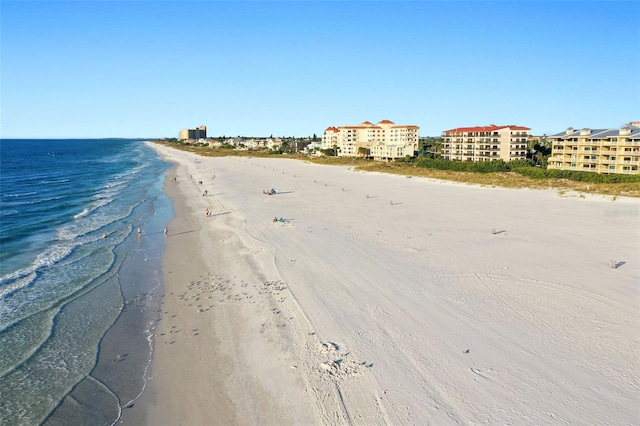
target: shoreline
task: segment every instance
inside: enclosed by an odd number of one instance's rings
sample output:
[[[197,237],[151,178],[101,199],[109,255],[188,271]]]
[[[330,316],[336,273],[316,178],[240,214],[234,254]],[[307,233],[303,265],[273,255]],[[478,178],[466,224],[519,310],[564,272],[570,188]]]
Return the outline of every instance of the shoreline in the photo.
[[[418,423],[485,422],[491,418],[510,423],[525,416],[535,422],[549,421],[548,412],[565,421],[594,420],[605,405],[618,407],[605,413],[623,422],[639,414],[634,407],[638,334],[635,330],[638,270],[634,258],[640,251],[632,236],[640,211],[637,200],[620,198],[613,203],[604,197],[562,198],[553,191],[525,191],[431,182],[426,179],[353,172],[346,169],[260,158],[208,158],[162,146],[152,146],[173,165],[164,189],[175,205],[175,219],[170,223],[164,260],[165,300],[155,342],[156,349],[147,390],[123,418],[127,424],[175,424],[180,423],[269,424]],[[591,366],[619,372],[604,379]],[[609,268],[609,257],[625,263],[618,269]],[[278,188],[276,196],[261,195],[261,189]],[[594,386],[605,390],[596,397],[585,390]],[[587,328],[595,315],[605,326]],[[537,401],[535,405],[519,406],[516,399]],[[273,216],[286,218],[284,223],[271,223]],[[558,395],[572,402],[561,407]],[[583,235],[589,235],[589,245],[580,244]],[[205,217],[204,208],[212,208],[213,216]],[[630,398],[608,398],[623,392]],[[565,382],[582,383],[574,387],[561,385]],[[564,362],[577,357],[577,364]]]
[[[117,236],[111,239],[106,231],[100,241],[105,243],[113,255],[113,261],[107,270],[98,275],[79,293],[65,304],[56,320],[53,335],[63,335],[74,329],[76,334],[65,345],[73,358],[91,353],[91,360],[87,364],[87,370],[46,415],[41,422],[45,425],[94,423],[109,424],[119,423],[121,415],[136,404],[138,399],[144,392],[153,355],[152,334],[160,314],[159,309],[162,298],[162,257],[164,250],[163,226],[171,216],[169,200],[162,191],[163,172],[161,164],[155,163],[158,173],[147,174],[140,203],[135,206],[129,217],[109,225],[108,229],[126,236],[120,241]],[[96,340],[89,350],[75,347],[84,338]],[[89,324],[88,331],[80,332],[76,327],[84,323]],[[79,367],[69,368],[69,374],[78,374]],[[140,228],[143,233],[137,234],[135,228]]]
[[[236,303],[248,289],[249,281],[261,286],[262,273],[234,263],[235,252],[223,253],[219,244],[232,244],[242,250],[244,237],[224,224],[215,224],[216,220],[230,214],[220,205],[214,205],[212,217],[205,217],[203,200],[216,202],[210,197],[206,198],[201,195],[202,188],[181,163],[175,161],[165,180],[165,193],[173,202],[175,216],[168,226],[166,249],[163,259],[165,297],[162,306],[162,316],[155,333],[155,350],[146,391],[121,419],[123,424],[211,424],[211,416],[214,412],[217,424],[248,424],[260,423],[267,419],[269,424],[278,423],[291,415],[287,411],[299,414],[288,422],[292,424],[305,417],[310,425],[314,416],[302,414],[307,408],[291,409],[289,397],[284,397],[297,379],[289,377],[288,367],[271,365],[281,354],[265,342],[259,354],[247,349],[246,345],[252,346],[263,331],[258,324],[247,325],[243,306]],[[259,378],[259,371],[266,365],[280,372],[274,378],[275,392]],[[224,234],[221,241],[212,235]],[[260,359],[267,353],[272,360]],[[269,276],[276,280],[278,274]]]
[[[204,383],[199,380],[202,376],[200,372],[207,369],[199,362],[193,362],[194,358],[202,361],[203,349],[198,347],[201,333],[208,333],[206,351],[215,355],[215,349],[211,342],[216,340],[215,334],[211,332],[209,323],[201,321],[192,309],[184,309],[181,299],[175,296],[188,293],[194,288],[193,283],[201,282],[205,278],[201,273],[207,269],[199,251],[201,246],[199,238],[200,225],[185,200],[180,188],[168,176],[183,176],[180,165],[175,163],[168,172],[164,187],[165,194],[172,200],[174,216],[167,226],[166,247],[162,261],[165,291],[160,320],[155,331],[154,343],[155,351],[149,374],[150,379],[146,390],[137,402],[135,409],[128,410],[119,423],[137,425],[181,424],[187,418],[191,424],[206,424],[211,419],[196,415],[203,410],[192,407],[189,402],[205,403],[223,423],[233,424],[232,412],[225,402],[223,390],[219,383]],[[202,400],[185,396],[194,394],[194,388]],[[211,364],[217,364],[215,356],[209,359]],[[208,396],[204,397],[200,392],[206,392]]]

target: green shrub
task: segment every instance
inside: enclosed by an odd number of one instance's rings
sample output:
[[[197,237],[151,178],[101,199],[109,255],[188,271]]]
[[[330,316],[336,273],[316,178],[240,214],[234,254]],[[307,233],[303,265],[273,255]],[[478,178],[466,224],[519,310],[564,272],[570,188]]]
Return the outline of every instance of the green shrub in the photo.
[[[507,172],[511,170],[510,163],[505,162],[502,160],[496,160],[481,162],[466,162],[445,160],[440,158],[435,158],[421,157],[416,161],[416,165],[419,167],[443,170],[447,170],[467,172],[485,173],[500,172]]]
[[[593,183],[629,183],[640,182],[640,175],[605,174],[600,174],[592,172],[587,172],[567,170],[545,169],[534,167],[522,167],[515,168],[511,171],[535,179],[565,179],[573,181]]]
[[[597,183],[629,183],[640,182],[640,175],[604,174],[600,174],[589,172],[566,170],[545,169],[534,166],[534,162],[530,159],[523,159],[506,162],[502,160],[496,160],[481,162],[466,162],[445,160],[440,158],[430,158],[426,156],[419,156],[416,162],[417,167],[441,170],[446,170],[467,172],[484,173],[507,172],[511,171],[534,179],[565,179],[578,182]]]

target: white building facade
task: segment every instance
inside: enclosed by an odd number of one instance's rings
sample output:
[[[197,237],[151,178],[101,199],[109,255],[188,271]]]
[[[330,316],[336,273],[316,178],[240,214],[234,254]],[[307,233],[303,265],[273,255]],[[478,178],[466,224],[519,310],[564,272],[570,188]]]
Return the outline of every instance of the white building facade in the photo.
[[[329,127],[324,132],[321,145],[322,149],[335,149],[338,156],[351,157],[372,157],[376,160],[386,161],[413,155],[418,149],[419,127],[414,125],[404,125],[400,126],[389,120],[382,120],[376,124],[366,121],[358,125],[351,126]]]

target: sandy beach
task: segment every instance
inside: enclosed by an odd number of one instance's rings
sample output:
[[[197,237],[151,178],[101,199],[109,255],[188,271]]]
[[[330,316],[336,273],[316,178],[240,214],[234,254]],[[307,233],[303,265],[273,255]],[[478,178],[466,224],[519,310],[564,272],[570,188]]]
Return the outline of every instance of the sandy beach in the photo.
[[[163,263],[165,290],[162,317],[155,335],[155,352],[147,389],[134,406],[125,410],[121,423],[158,425],[413,424],[637,424],[640,419],[640,331],[640,200],[558,193],[554,190],[520,190],[464,185],[421,178],[354,172],[347,167],[323,166],[280,158],[203,157],[152,143],[152,147],[173,164],[164,189],[174,203],[175,219],[168,224],[167,247]],[[278,189],[275,195],[262,194],[271,188]]]

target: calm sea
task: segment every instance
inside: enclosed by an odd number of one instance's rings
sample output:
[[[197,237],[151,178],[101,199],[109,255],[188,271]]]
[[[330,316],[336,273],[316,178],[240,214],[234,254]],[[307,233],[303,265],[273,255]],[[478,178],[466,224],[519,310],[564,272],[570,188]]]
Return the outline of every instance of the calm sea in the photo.
[[[0,425],[64,424],[113,424],[141,393],[146,383],[146,372],[153,352],[152,335],[158,317],[162,291],[161,258],[164,247],[163,228],[173,215],[171,204],[162,191],[165,173],[169,165],[141,140],[8,140],[0,140]]]

